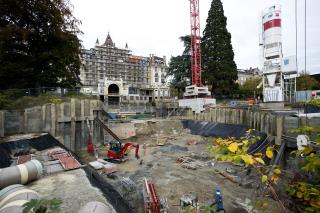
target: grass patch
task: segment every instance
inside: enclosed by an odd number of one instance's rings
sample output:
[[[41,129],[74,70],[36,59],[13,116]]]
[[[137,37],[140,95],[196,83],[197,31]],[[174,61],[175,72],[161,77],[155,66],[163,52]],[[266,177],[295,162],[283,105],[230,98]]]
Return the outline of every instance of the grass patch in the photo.
[[[47,104],[54,103],[52,104],[57,104],[65,102],[70,102],[71,98],[82,99],[97,99],[97,97],[95,96],[89,96],[81,94],[71,93],[73,92],[67,93],[63,96],[64,97],[54,95],[50,95],[30,96],[20,96],[16,94],[12,94],[9,92],[4,92],[0,93],[0,110],[18,110],[32,107],[37,106],[41,106]]]

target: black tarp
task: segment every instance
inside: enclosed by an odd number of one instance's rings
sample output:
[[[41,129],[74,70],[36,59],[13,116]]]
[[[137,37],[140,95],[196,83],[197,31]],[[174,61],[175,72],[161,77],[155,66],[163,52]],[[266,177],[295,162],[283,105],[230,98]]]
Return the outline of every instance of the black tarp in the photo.
[[[304,112],[307,113],[320,113],[320,107],[318,106],[313,105],[311,104],[307,104],[305,107],[305,108]]]
[[[245,137],[247,133],[246,133],[249,129],[246,125],[226,124],[218,123],[206,121],[184,120],[182,123],[184,128],[190,129],[191,134],[205,136],[203,137],[222,138],[234,137],[240,139],[241,137]],[[249,155],[257,152],[265,151],[264,150],[266,146],[270,145],[270,143],[267,139],[267,134],[262,132],[256,131],[255,130],[251,132],[251,137],[257,137],[257,142],[251,145],[248,151]]]

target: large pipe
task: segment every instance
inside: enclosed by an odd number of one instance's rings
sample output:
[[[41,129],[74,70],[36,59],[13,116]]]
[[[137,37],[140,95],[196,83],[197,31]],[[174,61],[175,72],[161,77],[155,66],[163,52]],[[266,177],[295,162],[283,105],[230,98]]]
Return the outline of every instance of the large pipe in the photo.
[[[25,188],[25,186],[18,184],[14,184],[16,185],[11,185],[7,187],[0,191],[0,213],[22,213],[24,208],[23,205],[33,199],[39,199],[39,196],[35,191]]]
[[[82,207],[78,213],[107,213],[114,212],[110,210],[110,208],[103,203],[97,201],[93,201],[86,204],[86,205]]]
[[[43,171],[43,167],[41,163],[37,160],[33,160],[26,162],[26,163],[15,166],[4,168],[5,169],[0,169],[0,189],[13,184],[25,184],[29,182],[37,179],[42,175]]]

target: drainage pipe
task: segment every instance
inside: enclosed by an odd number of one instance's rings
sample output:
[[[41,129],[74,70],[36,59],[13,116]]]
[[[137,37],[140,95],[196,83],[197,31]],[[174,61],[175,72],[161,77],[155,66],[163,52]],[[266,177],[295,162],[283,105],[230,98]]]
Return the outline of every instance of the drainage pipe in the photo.
[[[103,203],[97,201],[93,201],[86,204],[86,205],[82,207],[78,213],[109,213],[111,212],[109,207],[108,207]]]
[[[31,181],[38,179],[43,173],[43,167],[41,163],[37,160],[33,160],[26,162],[26,163],[15,166],[8,167],[3,169],[0,169],[0,189],[13,184],[25,184]]]
[[[19,213],[23,211],[23,205],[33,199],[39,199],[40,197],[35,191],[25,188],[25,186],[18,184],[14,184],[16,185],[11,185],[7,187],[0,191],[1,198],[0,201],[0,213]]]

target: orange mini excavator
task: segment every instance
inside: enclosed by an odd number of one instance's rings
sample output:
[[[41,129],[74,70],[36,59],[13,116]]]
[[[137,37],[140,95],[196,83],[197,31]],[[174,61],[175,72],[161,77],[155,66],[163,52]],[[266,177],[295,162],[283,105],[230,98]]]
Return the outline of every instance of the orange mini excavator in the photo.
[[[138,152],[139,150],[139,144],[127,143],[126,142],[123,146],[122,143],[119,141],[114,140],[109,143],[110,147],[107,153],[107,160],[111,160],[122,161],[127,154],[130,150],[131,146],[135,148],[135,156],[138,160],[139,158]]]
[[[124,159],[124,158],[130,150],[131,146],[135,148],[135,156],[138,160],[139,158],[138,152],[139,150],[139,144],[127,143],[126,142],[123,146],[121,141],[121,139],[98,118],[95,118],[94,121],[99,125],[106,131],[115,139],[109,142],[109,149],[107,152],[107,158],[104,160],[113,161],[118,161],[122,162]]]

